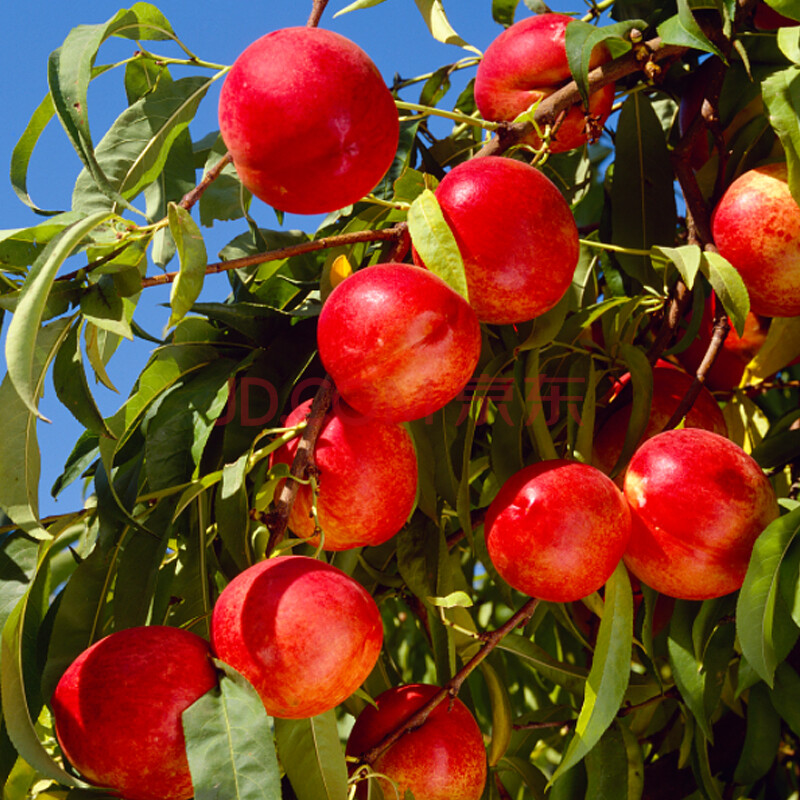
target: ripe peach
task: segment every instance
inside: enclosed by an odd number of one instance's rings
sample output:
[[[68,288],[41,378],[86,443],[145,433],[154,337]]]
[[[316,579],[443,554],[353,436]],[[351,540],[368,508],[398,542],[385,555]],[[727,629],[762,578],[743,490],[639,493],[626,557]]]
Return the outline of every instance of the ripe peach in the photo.
[[[493,121],[511,121],[538,101],[550,95],[572,79],[567,59],[565,43],[566,28],[572,18],[564,14],[544,13],[521,20],[505,30],[488,47],[477,70],[474,92],[477,106],[484,118]],[[550,143],[550,152],[562,152],[579,147],[588,141],[585,108],[576,104],[566,115]],[[610,115],[614,94],[614,87],[611,83],[589,96],[589,113],[600,127]],[[604,45],[598,45],[592,52],[590,68],[597,67],[612,57]],[[543,142],[534,132],[525,140],[537,149]]]
[[[544,313],[557,304],[570,285],[579,256],[578,231],[569,206],[553,183],[538,170],[522,162],[500,157],[486,157],[465,162],[452,169],[437,187],[436,194],[444,216],[455,237],[464,262],[470,302],[482,322],[504,324],[527,321]],[[415,252],[415,263],[422,262]]]
[[[380,613],[370,594],[358,583],[336,567],[305,556],[280,556],[256,564],[235,577],[222,592],[214,607],[211,625],[212,647],[219,658],[243,674],[257,690],[269,715],[284,718],[305,718],[325,712],[348,698],[362,683],[375,665],[382,645],[383,631]]]
[[[631,536],[624,558],[626,565],[640,580],[660,592],[676,598],[698,600],[722,596],[741,588],[755,540],[769,523],[779,515],[773,488],[756,462],[735,443],[712,432],[694,428],[663,432],[645,442],[634,454],[625,477],[624,492],[630,506],[633,524]]]
[[[663,361],[663,366],[656,365],[653,369],[653,395],[649,420],[639,444],[661,432],[693,383],[693,376]],[[609,416],[595,436],[594,441],[593,463],[607,474],[612,470],[621,453],[631,414],[631,403],[627,403]],[[727,427],[720,407],[707,388],[703,388],[685,418],[684,427],[695,427],[710,430],[723,436],[727,435]],[[631,377],[626,373],[619,382],[625,385]]]
[[[314,455],[318,484],[317,513],[324,536],[324,549],[341,550],[366,545],[379,545],[395,535],[405,523],[414,507],[417,485],[417,463],[413,443],[409,434],[402,425],[365,418],[339,400],[327,414],[315,447]],[[296,534],[316,543],[315,524],[311,511],[312,497],[311,486],[301,486],[289,516],[289,527]],[[272,462],[291,465],[300,439],[293,439],[274,453]],[[307,417],[311,404],[310,399],[292,411],[285,421],[287,427],[297,424]]]
[[[355,202],[375,187],[391,165],[398,144],[399,122],[394,101],[375,65],[363,50],[341,35],[321,28],[297,27],[274,31],[253,42],[236,60],[223,85],[219,103],[220,131],[243,183],[260,199],[282,211],[306,214],[330,212]]]
[[[525,467],[506,481],[489,507],[485,520],[486,542],[491,560],[501,576],[513,587],[530,596],[553,602],[570,602],[586,596],[603,586],[619,563],[630,535],[630,515],[625,498],[610,478],[593,466],[564,460],[548,460]]]
[[[319,318],[317,335],[320,358],[346,402],[366,416],[397,422],[421,418],[441,408],[462,390],[477,365],[481,346],[480,327],[475,313],[465,299],[429,270],[407,264],[385,263],[360,270],[339,284],[328,297]]]
[[[723,194],[712,215],[712,233],[718,250],[739,272],[749,292],[752,313],[773,317],[789,317],[800,315],[800,208],[792,196],[788,184],[786,163],[775,163],[749,170],[734,181]]]
[[[57,738],[67,759],[89,782],[112,789],[129,800],[185,800],[193,795],[181,718],[183,711],[218,683],[208,643],[197,635],[180,629],[163,626],[126,628],[101,639],[78,656],[58,682],[52,701]]]
[[[417,800],[478,800],[482,796],[487,774],[485,747],[479,727],[467,707],[458,698],[446,699],[436,706],[422,725],[406,733],[377,759],[372,766],[390,780],[377,779],[385,798],[395,797],[394,781],[401,798],[409,789]],[[346,751],[347,756],[357,757],[376,745],[390,733],[398,728],[439,691],[439,687],[425,684],[412,684],[386,690],[375,699],[377,707],[367,706],[357,718],[348,740]],[[359,788],[359,797],[367,797],[365,781]]]

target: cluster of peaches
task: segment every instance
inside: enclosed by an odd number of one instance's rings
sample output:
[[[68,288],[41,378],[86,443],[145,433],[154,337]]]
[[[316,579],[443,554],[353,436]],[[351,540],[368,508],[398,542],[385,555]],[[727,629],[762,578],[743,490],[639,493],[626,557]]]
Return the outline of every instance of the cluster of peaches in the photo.
[[[510,324],[532,320],[555,306],[569,288],[579,256],[578,232],[569,207],[556,187],[531,165],[509,158],[488,156],[453,167],[435,193],[464,261],[468,297],[462,296],[421,263],[382,263],[354,273],[335,286],[317,322],[319,354],[339,393],[315,446],[318,492],[302,486],[288,521],[292,532],[331,551],[382,544],[400,531],[416,505],[417,463],[413,441],[402,423],[426,417],[455,398],[474,374],[481,351],[481,323]],[[116,632],[87,649],[67,670],[52,697],[57,733],[65,756],[85,778],[132,800],[183,800],[193,795],[180,721],[183,710],[218,683],[212,655],[241,672],[258,692],[269,715],[296,719],[323,713],[344,701],[362,684],[377,662],[384,638],[381,617],[374,600],[358,582],[323,561],[295,555],[272,558],[242,572],[222,591],[211,617],[211,644],[186,631],[156,626]],[[718,404],[705,389],[680,429],[659,433],[692,382],[688,374],[666,363],[654,369],[654,402],[647,431],[618,484],[608,476],[618,457],[631,409],[622,407],[596,437],[595,465],[552,459],[526,467],[503,484],[484,518],[487,549],[496,570],[512,587],[530,596],[561,603],[580,599],[601,588],[621,561],[650,587],[673,597],[699,599],[724,595],[741,587],[755,538],[779,513],[773,489],[754,460],[729,439]],[[398,119],[394,101],[372,62],[357,46],[337,34],[313,28],[291,28],[260,38],[241,55],[225,80],[220,102],[220,128],[243,183],[259,198],[281,210],[307,214],[332,211],[356,202],[375,186],[391,165],[397,147]],[[745,175],[730,187],[713,216],[717,247],[741,272],[757,315],[800,315],[800,211],[787,191],[785,166],[768,166]],[[411,788],[417,800],[478,800],[487,770],[481,733],[467,708],[457,700],[439,705],[424,726],[403,736],[374,762],[387,797]],[[474,95],[485,119],[512,120],[547,91],[528,88],[569,78],[563,42],[568,16],[545,14],[513,25],[490,46],[478,69]],[[435,693],[436,687],[417,685],[388,690],[359,716],[347,746],[355,758],[376,745]],[[547,143],[551,150],[568,150],[585,142],[585,113],[576,107]],[[589,112],[600,125],[610,113],[613,85],[592,95]],[[273,463],[293,463],[297,439],[275,452]],[[741,234],[743,221],[757,213],[762,237]],[[297,425],[308,415],[310,402],[293,410],[285,425]],[[110,722],[121,717],[117,704],[129,704],[125,731]],[[552,70],[544,80],[538,74],[544,57],[552,57]],[[435,765],[424,762],[425,752],[438,752],[444,761]],[[600,47],[592,67],[609,57]]]

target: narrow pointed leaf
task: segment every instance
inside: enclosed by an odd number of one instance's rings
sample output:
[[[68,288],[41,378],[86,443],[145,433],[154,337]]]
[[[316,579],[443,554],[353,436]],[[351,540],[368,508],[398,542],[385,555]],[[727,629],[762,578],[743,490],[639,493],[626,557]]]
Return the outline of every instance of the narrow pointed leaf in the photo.
[[[709,252],[704,252],[701,268],[721,302],[740,338],[743,334],[746,317],[750,310],[750,301],[746,287],[737,270],[725,259],[717,253]]]
[[[201,697],[183,713],[183,724],[189,764],[196,800],[281,800],[280,772],[269,718],[258,695],[246,679],[224,664],[217,662],[222,672],[219,685]]]
[[[800,531],[800,509],[796,509],[772,522],[757,539],[737,604],[736,625],[742,651],[749,664],[768,685],[772,686],[774,674],[778,661],[775,648],[774,633],[775,611],[779,593],[779,574],[780,566],[792,542]]]
[[[657,29],[659,35],[664,43],[690,47],[714,54],[724,59],[723,55],[719,50],[706,36],[692,13],[689,0],[678,0],[678,14],[670,17],[659,25]]]
[[[432,36],[438,41],[447,44],[457,45],[480,55],[480,51],[470,45],[459,36],[449,23],[441,0],[415,0],[416,4],[426,23]]]
[[[275,719],[275,730],[279,757],[298,800],[345,800],[347,796],[347,769],[343,748],[339,738],[335,714],[332,710],[323,714],[306,719],[291,720],[287,719]]]
[[[773,72],[761,83],[762,95],[769,114],[770,124],[779,138],[785,152],[788,172],[788,184],[792,195],[796,202],[800,203],[800,120],[800,98],[798,94],[797,87],[800,82],[800,66],[795,64],[784,69]]]
[[[463,261],[455,238],[443,215],[441,208],[433,192],[427,188],[414,200],[408,212],[409,232],[415,247],[425,266],[444,280],[456,291],[468,300],[468,291]]]
[[[604,611],[599,629],[592,666],[586,683],[583,702],[576,726],[575,733],[551,781],[555,780],[580,761],[598,743],[617,715],[629,683],[631,650],[633,633],[633,608],[630,581],[625,567],[620,563],[605,586]]]
[[[171,313],[167,327],[177,324],[192,307],[201,292],[208,262],[206,249],[202,234],[188,211],[171,202],[168,213],[170,231],[176,243],[180,261],[180,271],[172,287],[170,298]]]
[[[0,422],[0,462],[3,466],[4,478],[0,483],[0,508],[19,526],[31,535],[39,539],[49,538],[49,534],[43,529],[39,520],[38,493],[40,474],[40,457],[36,427],[36,417],[22,400],[7,375],[0,385],[0,408],[4,409]],[[41,330],[34,344],[32,372],[34,396],[38,396],[44,381],[48,365],[53,357],[68,326],[68,319],[62,319],[51,323]]]
[[[37,334],[43,318],[47,299],[59,268],[67,257],[75,250],[88,233],[111,216],[110,212],[98,212],[72,225],[51,241],[33,265],[24,285],[16,312],[9,327],[6,343],[6,358],[9,377],[23,402],[33,413],[38,415],[36,394],[34,389],[33,366]]]
[[[701,267],[702,253],[698,245],[687,245],[677,248],[662,246],[657,246],[653,248],[654,253],[659,253],[668,259],[675,267],[678,271],[684,283],[689,290],[693,289],[695,279]]]

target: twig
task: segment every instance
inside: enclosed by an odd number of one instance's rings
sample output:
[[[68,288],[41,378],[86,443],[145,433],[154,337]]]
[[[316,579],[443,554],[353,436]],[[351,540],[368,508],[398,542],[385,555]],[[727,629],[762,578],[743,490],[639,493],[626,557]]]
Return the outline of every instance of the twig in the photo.
[[[666,314],[663,318],[662,323],[648,351],[647,356],[651,364],[655,363],[669,344],[675,333],[691,299],[691,294],[682,280],[678,280],[674,288]]]
[[[285,535],[292,506],[297,495],[300,484],[294,478],[304,479],[314,467],[314,448],[324,422],[325,416],[331,404],[334,390],[332,381],[326,377],[314,396],[307,419],[307,423],[300,438],[290,471],[290,477],[285,480],[279,494],[273,511],[266,515],[266,524],[270,531],[266,554],[270,554]]]
[[[688,48],[674,45],[663,44],[658,36],[646,42],[635,45],[631,51],[620,57],[589,71],[589,94],[628,75],[643,69],[645,65],[682,55]],[[581,100],[580,94],[576,81],[572,81],[542,101],[533,115],[537,125],[541,126],[554,124],[559,114]],[[496,136],[479,150],[476,156],[499,155],[534,131],[533,122],[506,123],[500,127]]]
[[[306,25],[309,27],[317,27],[324,11],[328,3],[328,0],[314,0],[312,10]]]
[[[508,634],[519,626],[525,625],[531,618],[538,604],[539,600],[534,598],[527,601],[505,624],[493,631],[482,636],[483,648],[474,656],[428,701],[411,716],[374,746],[362,754],[359,759],[360,763],[371,764],[406,733],[420,727],[426,720],[432,711],[447,697],[456,697],[466,679],[501,641]]]
[[[729,331],[729,323],[726,314],[720,313],[715,320],[710,341],[702,361],[697,370],[695,378],[673,414],[662,430],[670,430],[676,427],[692,407],[700,392],[705,382],[706,375],[713,364]]]
[[[211,264],[206,267],[205,274],[213,274],[260,264],[333,247],[373,241],[387,241],[399,239],[405,231],[405,226],[397,225],[390,228],[378,230],[366,230],[326,237],[236,259]],[[142,288],[168,284],[177,278],[179,272],[171,272],[142,279]]]
[[[209,170],[200,183],[187,193],[182,198],[178,205],[186,210],[190,210],[199,200],[208,187],[221,173],[227,165],[233,162],[233,156],[227,151],[224,156]]]

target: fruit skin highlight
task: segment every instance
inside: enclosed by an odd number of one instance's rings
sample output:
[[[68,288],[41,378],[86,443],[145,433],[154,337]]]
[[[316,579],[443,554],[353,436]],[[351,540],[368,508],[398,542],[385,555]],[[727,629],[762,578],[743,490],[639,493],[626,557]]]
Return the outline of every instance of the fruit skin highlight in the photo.
[[[365,418],[338,398],[326,416],[313,453],[318,485],[317,513],[324,536],[323,548],[327,550],[342,550],[360,546],[374,546],[384,543],[401,529],[413,510],[417,489],[417,460],[411,436],[402,425]],[[296,534],[316,544],[315,523],[311,511],[312,487],[301,485],[290,513],[288,526]],[[296,437],[274,453],[271,464],[284,463],[291,466],[300,440]],[[308,415],[311,405],[310,399],[292,411],[283,425],[291,427],[303,421]]]
[[[800,315],[800,208],[790,193],[786,163],[774,163],[747,171],[729,185],[712,214],[712,234],[719,253],[737,269],[748,289],[752,313],[771,317],[790,317]]]
[[[295,719],[315,716],[333,708],[351,695],[369,675],[379,656],[383,638],[382,620],[375,601],[361,585],[337,568],[324,562],[304,556],[280,556],[257,563],[234,578],[222,592],[213,610],[211,625],[212,646],[216,656],[244,675],[258,692],[270,716]]]
[[[545,98],[572,80],[567,59],[565,43],[566,28],[572,18],[564,14],[544,13],[524,19],[510,26],[489,45],[478,67],[474,90],[476,103],[484,119],[492,121],[511,121],[528,109],[538,100]],[[582,105],[575,105],[568,112],[550,142],[550,151],[555,153],[567,151],[584,145],[589,139],[586,130],[586,112]],[[614,95],[614,85],[610,84],[592,93],[589,98],[589,113],[596,118],[598,127],[605,123],[611,111]],[[593,49],[590,64],[590,70],[610,60],[611,55],[605,46],[599,45]],[[524,141],[538,149],[543,142],[536,133],[531,133]]]
[[[579,255],[578,231],[570,208],[557,188],[543,173],[527,164],[507,158],[491,156],[465,162],[453,168],[437,187],[435,193],[445,219],[454,235],[464,262],[470,302],[480,321],[495,324],[523,322],[541,315],[557,304],[571,284]],[[414,262],[422,263],[415,251]]]
[[[186,800],[194,794],[186,755],[181,713],[218,683],[208,642],[191,632],[166,626],[144,626],[125,629],[109,635],[82,652],[61,677],[51,699],[57,737],[67,759],[91,783],[112,789],[128,800]]]
[[[634,454],[625,477],[624,491],[631,510],[632,532],[624,558],[625,564],[640,580],[659,592],[679,599],[700,600],[722,596],[741,588],[754,542],[768,524],[778,516],[778,505],[771,485],[756,462],[735,443],[710,431],[693,428],[666,431],[648,440]]]
[[[594,466],[559,459],[540,462],[524,468],[507,480],[489,507],[485,520],[486,542],[490,557],[500,576],[514,588],[532,597],[555,602],[569,602],[583,598],[603,586],[617,566],[628,543],[631,521],[627,503],[621,492],[611,479]]]
[[[337,33],[319,28],[295,27],[275,31],[256,40],[239,55],[224,82],[219,101],[220,131],[242,182],[254,195],[275,208],[291,213],[312,214],[334,211],[354,203],[375,187],[392,163],[398,144],[399,122],[394,101],[374,63],[359,46]]]
[[[434,274],[421,267],[397,263],[383,263],[355,272],[335,288],[324,305],[318,321],[317,336],[320,358],[343,398],[364,415],[391,422],[409,421],[427,416],[454,399],[467,383],[477,365],[481,346],[480,326],[474,311],[465,299]]]
[[[459,698],[445,698],[430,714],[423,725],[406,733],[372,763],[374,770],[385,775],[397,784],[400,798],[410,789],[416,800],[478,800],[482,796],[487,774],[486,755],[481,732],[472,714]],[[388,689],[375,699],[378,708],[368,705],[357,718],[348,740],[346,751],[347,756],[357,757],[376,745],[387,735],[399,727],[440,690],[438,686],[423,684],[412,684]],[[377,779],[386,799],[395,797],[395,790],[389,780]],[[367,797],[367,783],[361,782],[357,797]]]

